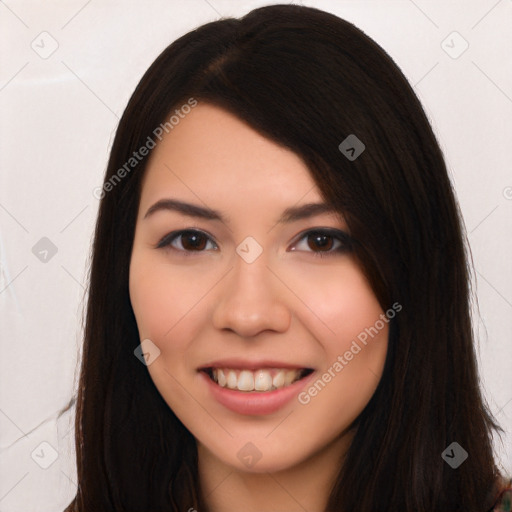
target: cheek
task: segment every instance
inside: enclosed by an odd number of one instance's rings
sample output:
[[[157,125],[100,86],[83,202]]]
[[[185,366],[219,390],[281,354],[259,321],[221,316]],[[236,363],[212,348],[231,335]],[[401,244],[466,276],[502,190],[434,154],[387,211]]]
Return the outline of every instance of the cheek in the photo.
[[[179,272],[174,268],[153,258],[151,254],[134,251],[130,266],[129,288],[130,298],[138,329],[140,340],[150,339],[160,351],[159,356],[147,368],[152,380],[162,396],[175,413],[183,414],[182,405],[189,403],[189,396],[179,382],[184,381],[183,364],[186,360],[189,340],[194,338],[198,323],[194,321],[194,305],[200,292],[194,285],[194,280],[190,281],[190,286],[186,286],[189,275],[185,272]]]
[[[145,264],[144,260],[134,255],[130,266],[130,277],[129,284],[131,304],[135,315],[139,331],[140,337],[155,340],[160,339],[165,332],[171,327],[173,318],[169,316],[172,311],[171,305],[176,300],[173,296],[172,288],[165,277],[157,274],[154,269],[150,264]],[[167,326],[164,326],[164,319],[167,319]]]
[[[319,272],[315,275],[314,286],[312,280],[303,283],[302,296],[307,297],[307,304],[312,314],[305,313],[301,319],[322,347],[323,358],[318,362],[322,383],[312,390],[311,397],[317,397],[311,407],[319,414],[326,411],[329,403],[341,404],[348,418],[354,419],[370,399],[381,377],[387,353],[389,326],[383,311],[371,287],[361,271],[354,262],[348,261],[333,272],[332,268],[327,272]],[[331,421],[338,422],[337,413],[338,408],[333,408]]]
[[[155,258],[150,255],[134,252],[131,259],[129,285],[131,302],[139,330],[140,336],[152,339],[157,345],[173,334],[178,325],[180,330],[188,322],[181,322],[189,314],[205,291],[206,284],[197,279],[197,272],[191,269],[174,267],[166,263],[160,258]]]
[[[311,417],[324,417],[326,424],[344,428],[350,424],[361,412],[372,396],[380,380],[386,357],[388,344],[389,322],[382,320],[385,315],[367,280],[355,264],[348,264],[337,274],[330,273],[323,276],[317,276],[318,293],[309,293],[310,307],[322,321],[314,320],[309,323],[308,327],[322,344],[324,357],[319,372],[319,378],[304,390],[301,403],[308,406]],[[333,434],[326,425],[324,435]]]
[[[351,259],[335,266],[319,268],[314,272],[309,271],[295,275],[294,290],[298,296],[302,298],[307,308],[302,316],[302,320],[307,323],[308,328],[325,345],[342,350],[346,345],[350,346],[352,340],[362,333],[364,338],[365,329],[369,329],[379,321],[380,330],[385,331],[388,324],[382,326],[380,321],[383,311],[375,295],[363,273]]]

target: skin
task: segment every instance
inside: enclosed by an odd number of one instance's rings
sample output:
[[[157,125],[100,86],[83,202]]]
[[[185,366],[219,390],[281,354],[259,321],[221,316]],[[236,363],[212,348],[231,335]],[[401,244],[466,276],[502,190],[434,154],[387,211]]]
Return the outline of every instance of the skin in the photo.
[[[130,296],[141,340],[149,339],[160,352],[147,368],[161,396],[198,441],[200,484],[212,512],[273,510],[285,512],[303,507],[311,512],[322,510],[353,433],[341,434],[363,410],[377,387],[386,360],[388,323],[304,406],[295,398],[275,413],[259,416],[234,413],[213,399],[198,367],[220,358],[235,357],[247,360],[269,358],[315,369],[313,383],[343,355],[362,331],[376,323],[383,311],[350,250],[336,251],[336,239],[327,237],[325,247],[302,232],[315,228],[330,228],[350,232],[342,217],[335,213],[323,213],[289,223],[276,223],[285,208],[324,201],[301,157],[262,136],[232,114],[211,105],[199,104],[176,125],[153,150],[143,182],[130,268]],[[192,217],[176,211],[159,210],[145,217],[149,208],[163,198],[171,198],[220,211],[226,222]],[[156,248],[160,240],[170,232],[191,228],[207,233],[198,251],[187,237],[176,238],[170,247]],[[251,263],[247,263],[235,250],[248,235],[254,238],[264,251]],[[261,452],[262,457],[250,468],[236,454],[250,441]]]

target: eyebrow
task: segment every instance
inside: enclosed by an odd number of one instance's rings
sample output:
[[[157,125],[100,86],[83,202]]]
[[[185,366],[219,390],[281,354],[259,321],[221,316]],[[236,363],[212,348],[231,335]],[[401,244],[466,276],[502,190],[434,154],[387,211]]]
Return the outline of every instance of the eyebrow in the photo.
[[[209,208],[189,203],[174,199],[166,198],[158,201],[149,208],[144,216],[144,220],[159,211],[175,211],[184,215],[197,218],[220,221],[226,224],[230,221],[219,212]],[[339,213],[334,207],[326,203],[309,203],[299,206],[294,206],[286,208],[279,219],[277,220],[277,224],[291,223],[318,215],[329,213]]]

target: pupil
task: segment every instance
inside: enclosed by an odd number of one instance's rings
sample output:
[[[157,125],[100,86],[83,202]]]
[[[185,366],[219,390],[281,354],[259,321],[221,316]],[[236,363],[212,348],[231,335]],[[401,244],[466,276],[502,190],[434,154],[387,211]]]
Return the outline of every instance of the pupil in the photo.
[[[182,239],[182,244],[185,249],[189,250],[193,249],[198,250],[204,249],[206,243],[205,239],[206,238],[199,234],[192,233],[184,235]]]
[[[310,235],[313,240],[313,245],[316,245],[316,249],[317,248],[319,248],[323,250],[329,250],[332,246],[332,237],[331,237],[327,235],[320,234],[316,234],[318,235]],[[314,248],[311,243],[309,245],[311,249],[315,249]]]

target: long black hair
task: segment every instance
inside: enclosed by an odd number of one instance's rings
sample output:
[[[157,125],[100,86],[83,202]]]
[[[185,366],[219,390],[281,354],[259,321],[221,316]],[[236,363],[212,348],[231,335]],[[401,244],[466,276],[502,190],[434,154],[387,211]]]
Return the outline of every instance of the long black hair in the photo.
[[[387,357],[382,378],[370,402],[351,427],[356,432],[327,503],[327,511],[362,512],[484,512],[492,505],[498,473],[492,452],[492,433],[499,430],[483,400],[479,386],[470,313],[470,273],[463,225],[440,148],[421,105],[401,71],[383,49],[352,24],[318,9],[293,5],[275,5],[256,9],[240,19],[224,19],[208,23],[184,35],[167,47],[146,72],[131,98],[119,124],[107,169],[98,216],[93,247],[80,379],[76,407],[76,439],[78,492],[66,512],[133,511],[140,512],[209,510],[198,481],[196,441],[161,397],[146,369],[133,354],[140,341],[128,291],[129,265],[141,188],[147,157],[116,181],[120,170],[174,110],[190,100],[216,105],[238,116],[261,134],[301,156],[325,199],[342,213],[357,244],[356,256],[384,310],[397,300],[403,309],[391,322]],[[454,441],[470,454],[463,464],[453,470],[440,455]],[[356,159],[348,158],[339,145],[352,134],[366,146]]]

